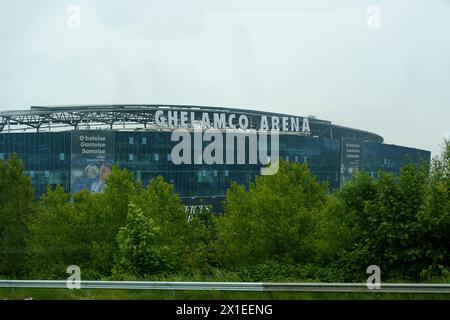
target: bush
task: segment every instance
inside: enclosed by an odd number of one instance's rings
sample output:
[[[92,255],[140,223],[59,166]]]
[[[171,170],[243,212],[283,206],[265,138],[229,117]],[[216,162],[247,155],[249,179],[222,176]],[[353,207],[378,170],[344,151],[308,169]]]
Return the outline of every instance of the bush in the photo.
[[[275,261],[290,264],[311,262],[315,258],[314,246],[314,240],[320,213],[326,205],[329,199],[326,185],[317,183],[315,177],[311,174],[306,165],[290,164],[282,160],[277,175],[257,177],[255,183],[250,185],[248,192],[244,187],[233,184],[227,193],[224,216],[218,220],[218,236],[217,249],[224,263],[247,265],[265,263],[269,261]]]

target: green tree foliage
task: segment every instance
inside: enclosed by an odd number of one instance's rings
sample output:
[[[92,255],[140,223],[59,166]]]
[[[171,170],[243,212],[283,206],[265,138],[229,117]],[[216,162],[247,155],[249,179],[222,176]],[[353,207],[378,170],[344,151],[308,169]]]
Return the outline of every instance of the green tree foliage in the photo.
[[[319,266],[329,268],[331,273],[336,273],[336,269],[340,269],[340,267],[335,265],[340,256],[345,256],[351,244],[352,234],[356,230],[350,230],[348,221],[349,217],[344,210],[343,203],[334,197],[331,196],[327,204],[320,213],[317,223],[317,229],[315,237],[315,244],[316,264]],[[335,274],[339,279],[343,277]],[[332,281],[337,281],[334,277]]]
[[[86,190],[70,196],[59,187],[54,191],[49,190],[38,204],[38,211],[28,222],[29,229],[27,266],[33,277],[46,277],[59,278],[64,277],[67,266],[74,264],[81,267],[84,278],[97,278],[110,275],[113,267],[117,274],[124,273],[141,275],[158,271],[170,271],[191,268],[198,268],[207,263],[207,234],[204,223],[195,218],[192,223],[187,221],[187,213],[178,196],[173,191],[173,185],[167,183],[160,177],[153,180],[144,190],[139,183],[135,183],[131,174],[127,171],[114,168],[112,173],[108,178],[104,192],[97,194],[89,194]],[[141,239],[148,239],[140,244],[135,243]],[[129,241],[138,247],[129,247]],[[146,233],[146,227],[152,228]],[[130,253],[131,248],[137,249]]]
[[[58,187],[53,191],[49,190],[41,199],[37,214],[31,217],[28,223],[28,227],[30,231],[30,236],[28,239],[28,252],[27,265],[32,277],[39,278],[67,278],[66,271],[67,267],[74,264],[80,266],[84,271],[89,263],[91,257],[89,255],[89,228],[86,217],[87,212],[83,211],[78,211],[74,205],[70,201],[70,195],[66,194],[62,188]],[[76,197],[89,197],[86,191]]]
[[[349,240],[342,250],[340,262],[350,275],[363,275],[365,268],[372,264],[379,265],[386,278],[405,278],[416,279],[420,278],[422,270],[433,264],[432,260],[439,257],[433,250],[438,241],[430,239],[429,233],[435,226],[431,227],[428,213],[431,204],[429,200],[434,186],[428,177],[427,168],[423,166],[410,164],[402,168],[399,176],[383,173],[377,181],[363,172],[343,187],[338,196],[342,204],[343,213],[341,221],[349,231]],[[446,219],[442,210],[438,213],[439,219]]]
[[[146,189],[141,189],[137,195],[133,198],[133,205],[131,209],[128,213],[127,224],[118,235],[117,240],[120,249],[115,270],[127,273],[134,273],[140,275],[149,274],[159,271],[170,271],[180,266],[180,260],[183,253],[184,245],[188,240],[186,237],[187,221],[187,216],[179,198],[173,191],[173,186],[165,182],[162,177],[157,177],[150,182]],[[152,232],[148,234],[141,229],[133,230],[137,225],[132,222],[140,219],[146,222],[148,226],[152,226]],[[149,240],[139,247],[130,247],[128,243],[132,243],[141,236]],[[141,262],[134,268],[130,266],[137,262],[134,257],[139,257]],[[131,265],[126,262],[132,261]],[[156,249],[159,245],[160,249]]]
[[[28,240],[28,268],[35,277],[53,277],[58,278],[66,276],[66,268],[70,265],[77,265],[82,268],[85,277],[97,277],[101,275],[110,275],[113,264],[113,257],[117,250],[116,236],[119,229],[125,224],[128,204],[132,196],[135,196],[136,188],[132,174],[125,170],[120,170],[115,167],[107,180],[107,185],[104,192],[99,194],[90,194],[86,191],[82,191],[71,196],[65,193],[62,188],[58,188],[54,191],[49,190],[40,201],[38,213],[29,220],[28,225],[30,236]]]
[[[428,262],[428,267],[422,270],[422,277],[426,278],[432,276],[440,276],[444,273],[450,271],[450,139],[445,139],[441,155],[436,157],[432,160],[430,180],[423,208],[419,217],[419,223],[422,228],[422,235],[421,242],[424,247],[423,250]]]
[[[49,190],[42,198],[38,206],[39,210],[28,222],[30,233],[28,240],[28,270],[36,277],[66,277],[66,267],[74,264],[80,266],[87,277],[91,276],[108,275],[111,271],[113,263],[113,256],[117,249],[116,236],[119,228],[125,224],[128,202],[135,191],[135,186],[132,175],[125,170],[114,169],[112,173],[108,178],[106,190],[99,194],[90,194],[86,191],[82,191],[71,196],[67,194],[59,187],[54,191]]]
[[[121,229],[117,237],[120,252],[116,258],[116,273],[132,273],[141,275],[198,268],[207,263],[206,249],[207,250],[205,230],[205,224],[199,223],[199,217],[188,223],[188,215],[177,194],[173,193],[173,185],[166,183],[162,177],[157,177],[149,183],[146,189],[141,190],[132,200],[132,204],[129,208],[126,226]],[[139,227],[138,221],[146,227]]]
[[[445,139],[442,146],[443,148],[440,156],[436,156],[432,161],[431,166],[431,178],[433,182],[438,182],[442,184],[447,187],[447,192],[450,188],[450,138]]]
[[[203,207],[188,218],[189,224],[190,241],[188,246],[184,258],[185,267],[193,271],[200,272],[208,272],[212,265],[217,266],[219,262],[215,246],[215,242],[217,239],[217,220],[219,219],[214,212],[211,206]]]
[[[125,225],[129,203],[134,196],[141,190],[140,185],[135,183],[133,175],[125,169],[120,170],[115,166],[112,172],[107,178],[105,190],[99,194],[91,195],[92,202],[88,211],[88,223],[91,227],[90,233],[91,243],[92,268],[98,272],[105,275],[110,274],[113,266],[113,258],[118,248],[116,240],[117,233],[121,227]]]
[[[167,241],[184,242],[189,240],[184,238],[187,236],[186,231],[188,227],[187,217],[187,213],[178,195],[174,191],[174,186],[164,181],[162,177],[158,176],[149,183],[146,189],[143,189],[134,199],[135,203],[141,208],[146,216],[152,217],[161,229],[163,234],[167,236]]]
[[[23,166],[17,155],[13,154],[7,161],[0,161],[0,274],[12,276],[18,276],[24,273],[24,257],[26,253],[25,239],[27,234],[26,221],[28,217],[32,215],[35,209],[33,204],[34,192],[30,178],[23,175]]]
[[[118,249],[118,253],[116,259],[115,271],[120,274],[131,274],[144,275],[173,269],[175,259],[170,243],[166,243],[162,234],[161,227],[157,225],[154,219],[145,215],[142,210],[130,201],[127,218],[125,226],[120,229],[117,235]]]
[[[444,280],[450,273],[450,141],[445,139],[443,153],[432,160],[431,167],[410,164],[404,167],[398,175],[382,174],[376,179],[364,173],[357,174],[335,194],[329,193],[326,185],[317,183],[307,166],[281,161],[279,172],[275,175],[258,177],[248,188],[233,184],[227,193],[224,216],[217,216],[210,210],[202,210],[190,218],[173,186],[158,176],[145,188],[135,182],[132,173],[114,167],[103,193],[93,194],[83,191],[73,195],[66,194],[62,188],[51,189],[38,202],[33,202],[33,191],[30,179],[24,176],[21,161],[14,155],[6,162],[0,160],[0,274],[10,277],[67,278],[66,267],[74,264],[81,267],[83,279],[99,279],[103,277],[170,277],[171,273],[190,274],[199,279],[213,270],[219,274],[233,274],[236,280],[260,281],[265,280],[363,281],[367,278],[366,267],[375,264],[381,266],[382,280],[426,280],[436,276]]]
[[[319,184],[306,165],[290,164],[282,160],[277,174],[268,176],[257,177],[255,183],[250,185],[248,191],[244,187],[233,184],[229,190],[226,197],[224,217],[219,221],[218,247],[225,262],[236,264],[248,264],[261,263],[274,260],[286,263],[298,263],[310,261],[314,256],[314,238],[321,210],[326,206],[328,199],[326,184]]]

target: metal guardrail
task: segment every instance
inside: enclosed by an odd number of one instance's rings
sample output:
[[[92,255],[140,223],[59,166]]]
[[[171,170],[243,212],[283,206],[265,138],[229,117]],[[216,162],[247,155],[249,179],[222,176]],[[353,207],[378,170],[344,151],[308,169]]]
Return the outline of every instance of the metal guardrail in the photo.
[[[398,283],[382,283],[380,289],[369,289],[366,283],[265,283],[259,282],[255,283],[249,282],[170,282],[148,281],[79,281],[80,289],[112,289],[141,290],[200,290],[207,291],[211,290],[216,291],[251,291],[255,292],[268,291],[312,292],[359,292],[402,293],[450,293],[450,284],[420,284]],[[61,280],[0,280],[0,288],[42,288],[67,289],[67,281]]]
[[[379,289],[369,289],[366,283],[278,283],[264,283],[264,291],[280,291],[325,292],[369,292],[392,293],[450,293],[450,284],[422,284],[400,283],[382,283]]]
[[[79,281],[80,289],[116,289],[139,290],[217,290],[240,291],[263,291],[263,283],[249,283],[227,282],[170,282],[148,281]],[[0,287],[19,288],[62,288],[67,289],[67,281],[55,280],[0,280]],[[77,282],[69,282],[73,284]]]

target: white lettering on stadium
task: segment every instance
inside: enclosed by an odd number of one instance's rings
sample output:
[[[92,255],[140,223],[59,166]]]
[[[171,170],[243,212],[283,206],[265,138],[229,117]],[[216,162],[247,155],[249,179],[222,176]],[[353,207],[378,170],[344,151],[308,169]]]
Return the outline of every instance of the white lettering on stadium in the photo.
[[[98,149],[81,149],[81,153],[84,154],[104,154],[107,152],[103,149],[104,150]]]
[[[102,142],[106,141],[106,137],[104,136],[96,135],[98,136],[92,136],[82,135],[79,137],[80,141],[92,141],[96,142],[98,141]]]
[[[105,143],[101,143],[97,142],[89,143],[81,142],[80,145],[80,147],[93,148],[105,148],[106,144]]]
[[[99,154],[101,155],[106,154],[106,137],[104,136],[99,135],[91,136],[85,135],[81,135],[79,138],[80,142],[81,154]]]
[[[218,129],[224,129],[228,128],[233,129],[247,129],[250,125],[250,121],[246,114],[238,115],[234,114],[201,112],[201,117],[196,117],[196,112],[180,112],[172,110],[165,111],[161,110],[156,111],[154,116],[156,125],[160,127],[200,128],[205,129],[211,128]],[[297,132],[310,133],[310,127],[308,118],[270,116],[262,115],[259,124],[259,130],[275,130]]]

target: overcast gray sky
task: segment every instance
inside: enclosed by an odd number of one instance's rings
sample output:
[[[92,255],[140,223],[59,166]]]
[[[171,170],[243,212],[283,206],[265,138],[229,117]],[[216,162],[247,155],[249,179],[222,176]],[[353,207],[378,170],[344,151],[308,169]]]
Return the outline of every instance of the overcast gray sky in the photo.
[[[387,143],[410,146],[438,152],[443,138],[450,135],[450,0],[312,0],[308,1],[220,0],[114,1],[110,0],[38,1],[14,0],[0,5],[0,110],[26,109],[32,105],[127,103],[149,103],[215,105],[281,112],[302,116],[314,115],[337,124],[381,133]],[[67,7],[73,3],[81,9],[80,30],[67,28]],[[380,30],[367,28],[367,7],[376,5],[381,9]]]

